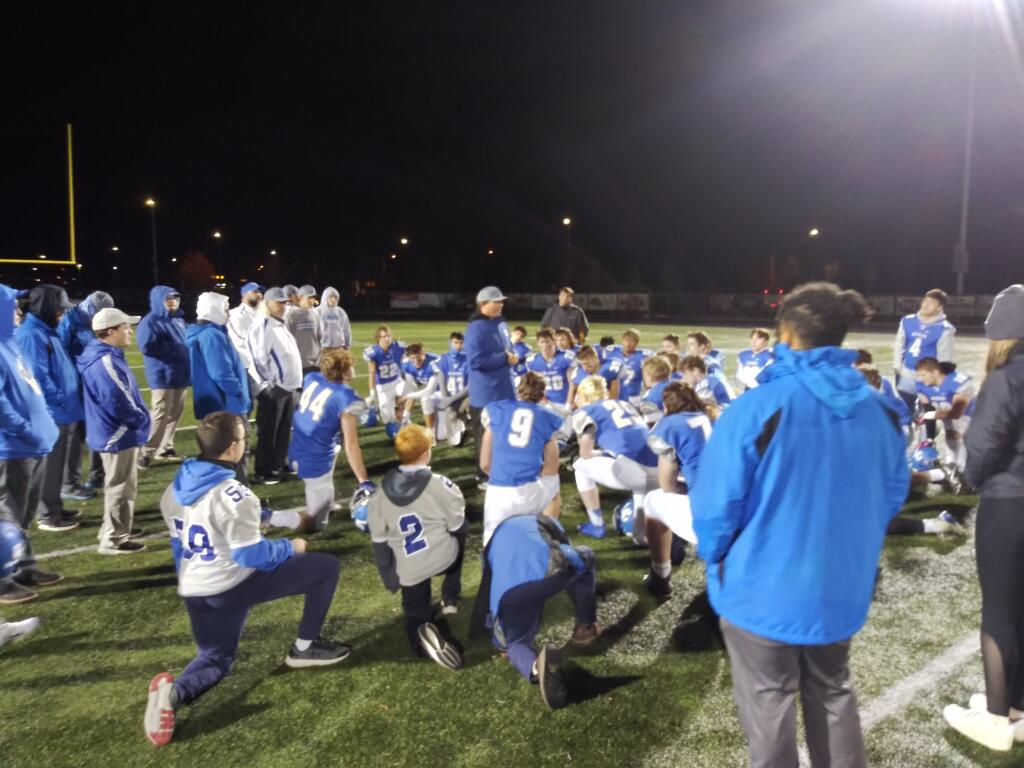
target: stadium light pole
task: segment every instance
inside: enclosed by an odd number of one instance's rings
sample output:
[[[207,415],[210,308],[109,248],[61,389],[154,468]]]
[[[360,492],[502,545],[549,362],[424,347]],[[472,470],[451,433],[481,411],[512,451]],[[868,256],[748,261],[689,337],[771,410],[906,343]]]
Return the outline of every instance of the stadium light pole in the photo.
[[[978,3],[972,3],[972,18],[971,41],[969,57],[969,76],[965,122],[964,151],[959,232],[958,241],[954,249],[953,270],[956,276],[956,296],[963,296],[965,276],[969,270],[969,255],[967,247],[968,224],[975,115],[977,63]]]
[[[565,266],[565,280],[568,281],[571,275],[571,241],[572,219],[567,216],[562,219],[562,223],[566,230],[566,243]]]
[[[154,285],[159,285],[158,266],[158,258],[157,235],[155,215],[156,201],[150,197],[145,200],[144,204],[149,209],[151,224],[152,248],[152,260],[154,281]]]

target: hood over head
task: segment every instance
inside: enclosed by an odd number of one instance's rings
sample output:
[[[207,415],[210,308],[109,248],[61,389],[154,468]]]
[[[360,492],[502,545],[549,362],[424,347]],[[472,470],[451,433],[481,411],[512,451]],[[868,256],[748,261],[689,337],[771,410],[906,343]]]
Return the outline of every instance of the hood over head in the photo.
[[[87,296],[83,301],[79,303],[77,310],[84,315],[87,320],[91,320],[95,313],[101,309],[114,307],[114,300],[108,293],[101,291],[95,291]]]
[[[224,481],[235,477],[235,472],[217,463],[199,458],[190,458],[185,461],[175,476],[172,484],[174,497],[181,505],[189,505],[193,504],[212,488]]]
[[[67,310],[73,306],[70,302],[64,289],[58,286],[49,284],[44,284],[32,288],[29,297],[29,312],[37,317],[49,327],[55,329],[58,323],[58,311]]]
[[[819,347],[801,351],[792,350],[787,344],[780,343],[775,346],[775,363],[764,370],[758,377],[759,382],[766,382],[789,375],[795,375],[805,387],[815,398],[841,418],[847,418],[858,409],[862,403],[872,398],[874,394],[861,373],[852,367],[857,355],[856,351],[832,346]]]
[[[15,329],[14,320],[14,314],[17,302],[17,290],[0,283],[0,341],[5,341],[12,338]]]
[[[338,300],[340,306],[340,294],[338,290],[332,287],[328,286],[324,290],[321,296],[322,301],[321,306],[326,306],[328,297],[332,297]]]
[[[201,321],[205,321],[224,326],[228,319],[227,309],[228,297],[219,293],[211,292],[204,292],[199,297],[197,303],[197,319]]]
[[[152,288],[149,295],[150,303],[150,311],[155,315],[161,317],[172,317],[165,304],[165,300],[170,294],[181,296],[178,290],[168,286],[159,285]],[[180,316],[182,313],[179,304],[179,309],[175,312],[173,316]]]
[[[414,472],[404,472],[397,468],[390,469],[382,479],[381,488],[389,500],[397,506],[407,506],[416,500],[424,492],[432,477],[430,467],[426,465]]]

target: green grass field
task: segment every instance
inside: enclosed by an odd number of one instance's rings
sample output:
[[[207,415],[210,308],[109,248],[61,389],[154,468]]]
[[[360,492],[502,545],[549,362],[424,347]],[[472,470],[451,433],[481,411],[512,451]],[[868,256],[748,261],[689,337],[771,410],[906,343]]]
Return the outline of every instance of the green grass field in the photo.
[[[33,603],[3,610],[10,621],[38,614],[45,622],[37,633],[0,651],[0,767],[57,768],[67,766],[380,766],[744,766],[746,745],[733,708],[727,658],[720,650],[681,652],[672,641],[672,629],[703,588],[704,567],[691,556],[674,574],[675,595],[663,605],[650,598],[639,582],[646,570],[646,552],[615,536],[598,542],[599,618],[609,631],[586,652],[568,652],[575,704],[554,713],[488,644],[469,645],[465,670],[454,673],[410,657],[402,629],[399,598],[384,591],[375,570],[368,537],[354,530],[346,511],[335,516],[328,530],[311,538],[311,549],[336,554],[343,569],[326,630],[355,646],[350,660],[332,669],[288,671],[283,662],[301,611],[300,597],[259,606],[252,612],[232,675],[201,700],[180,713],[174,742],[158,751],[145,740],[141,725],[149,678],[158,671],[180,672],[194,654],[187,615],[175,591],[175,575],[166,536],[148,541],[149,551],[137,556],[103,557],[92,551],[60,553],[95,543],[103,501],[83,503],[83,527],[66,534],[33,532],[37,552],[51,554],[40,565],[68,577]],[[971,539],[889,538],[882,556],[882,577],[868,624],[854,642],[853,665],[872,766],[1024,766],[1024,750],[996,758],[944,726],[940,707],[981,689],[981,659],[974,653],[942,654],[967,642],[978,627],[980,607]],[[464,574],[464,599],[454,628],[464,638],[480,575],[478,554],[482,496],[471,482],[462,482],[473,527]],[[150,534],[164,533],[158,502],[176,467],[159,465],[141,473],[135,520]],[[395,337],[441,352],[455,323],[393,323]],[[364,455],[374,480],[395,462],[380,427],[362,433]],[[569,600],[558,597],[547,609],[542,637],[561,644],[573,627]],[[438,448],[433,469],[457,478],[473,475],[471,450]],[[893,328],[853,335],[848,344],[872,349],[881,370],[889,370]],[[303,505],[301,482],[293,481],[258,491],[278,509]],[[571,474],[562,473],[563,513],[569,532],[584,518]],[[745,329],[709,329],[715,344],[728,352],[731,374],[737,351],[747,345]],[[964,371],[980,374],[984,340],[960,338],[957,353]],[[973,504],[973,500],[937,497],[908,505],[911,511],[932,516],[947,503]],[[195,452],[190,402],[175,442],[179,453]],[[338,498],[347,498],[356,484],[342,461],[335,477]],[[643,345],[657,347],[661,334],[679,327],[643,326]],[[356,323],[357,348],[369,342],[372,325]],[[146,387],[138,351],[129,352],[140,386]],[[911,677],[937,659],[949,657],[949,665]],[[618,497],[607,493],[602,500],[608,517]],[[365,364],[360,362],[357,389],[366,390]],[[592,337],[623,330],[601,323]]]

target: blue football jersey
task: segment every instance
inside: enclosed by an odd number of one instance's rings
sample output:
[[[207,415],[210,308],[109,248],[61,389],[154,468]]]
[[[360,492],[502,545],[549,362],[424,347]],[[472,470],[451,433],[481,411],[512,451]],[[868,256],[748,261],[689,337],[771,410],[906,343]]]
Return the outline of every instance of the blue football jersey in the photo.
[[[613,381],[621,378],[621,373],[623,364],[620,359],[612,358],[604,362],[600,367],[596,374],[589,374],[582,366],[577,364],[572,375],[572,383],[578,387],[581,382],[589,375],[597,375],[604,378],[609,389]]]
[[[643,396],[641,401],[650,403],[656,406],[658,410],[664,411],[663,394],[664,390],[671,380],[666,380],[655,383]]]
[[[544,378],[546,387],[546,396],[549,401],[563,405],[567,402],[569,381],[568,373],[573,364],[569,358],[561,352],[556,352],[554,356],[550,361],[545,359],[541,353],[532,353],[527,361],[527,369],[539,374]]]
[[[724,375],[725,355],[721,350],[711,349],[703,358],[705,363],[708,375],[716,376],[720,377]]]
[[[714,403],[720,406],[726,406],[732,402],[732,398],[723,382],[716,376],[708,375],[694,387],[696,394],[703,400]]]
[[[603,364],[612,356],[616,348],[615,344],[602,346],[595,345],[594,348],[598,356],[599,362]]]
[[[619,359],[622,363],[620,378],[620,385],[619,400],[627,400],[641,394],[643,384],[642,371],[642,365],[644,360],[651,355],[650,350],[636,349],[627,356],[620,347],[616,347],[610,355],[610,357]]]
[[[574,431],[579,436],[592,429],[595,433],[595,442],[598,448],[615,456],[626,456],[645,466],[653,467],[657,465],[657,458],[647,445],[648,431],[641,416],[629,402],[607,399],[588,404],[576,411],[572,418]]]
[[[738,353],[738,363],[737,378],[749,389],[757,384],[757,376],[769,365],[774,361],[772,349],[766,348],[756,353],[751,349],[746,349]]]
[[[963,416],[972,416],[975,402],[975,390],[971,377],[963,372],[956,371],[946,375],[942,381],[936,386],[927,386],[917,381],[916,388],[918,394],[923,395],[939,410],[946,410],[952,407],[954,396],[961,395],[970,398],[970,402]]]
[[[468,370],[467,358],[465,353],[450,351],[433,362],[433,370],[444,377],[444,389],[446,395],[451,396],[465,389]]]
[[[340,431],[340,421],[342,414],[349,413],[357,417],[362,413],[365,407],[363,400],[346,384],[330,382],[319,372],[313,372],[305,376],[301,398],[293,416],[293,432],[288,455],[289,463],[297,465],[298,475],[302,479],[319,477],[331,471],[334,461],[334,447]]]
[[[483,409],[482,418],[483,425],[491,430],[493,451],[489,484],[496,486],[511,487],[521,486],[539,479],[543,463],[544,447],[562,425],[562,417],[534,403],[514,400],[502,400],[490,403]]]
[[[404,373],[413,379],[418,387],[422,387],[426,385],[434,374],[433,363],[438,359],[436,355],[428,353],[424,356],[423,366],[417,368],[411,360],[407,359],[402,363],[402,369]]]
[[[652,429],[648,437],[648,446],[659,456],[671,453],[677,462],[690,489],[696,484],[701,453],[707,440],[710,436],[712,427],[709,417],[705,413],[679,412],[662,418]]]
[[[944,334],[952,332],[953,326],[946,320],[928,323],[922,322],[916,313],[904,317],[901,321],[901,325],[904,335],[904,347],[902,360],[903,366],[913,372],[918,361],[926,357],[938,358],[938,345]]]
[[[375,384],[386,384],[398,380],[401,374],[403,358],[405,349],[399,342],[393,342],[386,351],[376,344],[366,348],[363,354],[364,360],[375,363],[376,367]]]

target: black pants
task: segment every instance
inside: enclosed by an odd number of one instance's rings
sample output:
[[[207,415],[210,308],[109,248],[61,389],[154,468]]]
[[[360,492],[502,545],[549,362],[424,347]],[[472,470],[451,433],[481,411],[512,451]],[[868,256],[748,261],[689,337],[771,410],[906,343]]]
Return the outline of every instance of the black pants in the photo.
[[[16,524],[25,531],[25,549],[12,574],[7,579],[20,572],[35,569],[35,558],[33,554],[28,532],[38,508],[43,483],[44,457],[31,458],[0,460],[0,519]]]
[[[405,630],[414,653],[419,654],[418,627],[433,620],[433,611],[431,585],[431,578],[412,586],[401,588]],[[457,602],[461,593],[461,576],[465,547],[465,534],[457,537],[459,545],[457,556],[451,565],[439,575],[443,575],[441,590],[442,598],[445,602]],[[446,625],[439,621],[438,629],[448,640],[452,639]]]
[[[488,476],[480,467],[480,455],[484,430],[482,422],[482,407],[479,408],[471,405],[469,407],[471,431],[473,435],[474,443],[475,473],[487,481]]]
[[[295,403],[295,393],[280,387],[272,387],[260,393],[257,398],[258,406],[256,421],[257,433],[257,441],[254,470],[256,475],[265,476],[281,471],[286,465]]]
[[[989,713],[1006,716],[1010,706],[1024,711],[1024,588],[1024,498],[990,498],[982,496],[976,522],[976,557],[982,595],[981,640]]]

